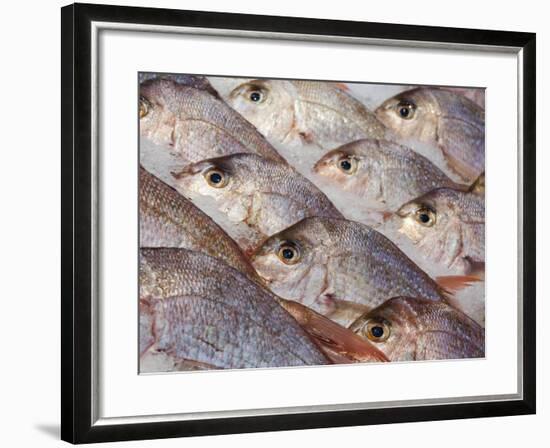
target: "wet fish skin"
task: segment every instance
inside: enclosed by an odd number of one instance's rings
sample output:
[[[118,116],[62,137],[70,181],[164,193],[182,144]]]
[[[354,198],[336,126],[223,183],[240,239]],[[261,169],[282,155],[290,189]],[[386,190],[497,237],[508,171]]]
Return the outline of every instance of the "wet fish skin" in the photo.
[[[328,364],[328,360],[299,325],[278,303],[271,294],[239,272],[219,260],[204,254],[183,249],[156,248],[140,250],[140,349],[142,358],[156,354],[161,355],[161,368],[166,369],[167,359],[171,370],[176,370],[190,363],[209,368],[244,368],[316,365]]]
[[[484,329],[466,315],[446,303],[407,297],[397,297],[388,300],[378,307],[358,319],[349,327],[359,335],[370,340],[392,361],[432,360],[447,359],[480,358],[485,356],[485,340]]]
[[[396,215],[399,222],[399,232],[409,238],[427,258],[450,269],[455,269],[466,274],[471,272],[473,265],[484,262],[485,256],[485,205],[484,196],[474,192],[457,190],[449,188],[438,188],[405,204],[397,211]]]
[[[484,170],[485,156],[485,136],[484,131],[485,125],[484,110],[475,103],[464,96],[444,89],[422,87],[403,92],[389,99],[376,109],[376,116],[400,138],[416,140],[433,145],[434,149],[439,148],[446,160],[449,168],[467,182],[471,182]],[[401,113],[406,114],[404,118]]]
[[[245,80],[226,95],[222,94],[230,105],[261,131],[270,141],[295,147],[311,144],[327,149],[336,145],[367,137],[383,138],[387,131],[384,125],[359,101],[348,94],[336,83],[316,81],[253,79]]]
[[[227,154],[250,152],[255,153],[277,160],[284,160],[277,152],[253,126],[231,108],[208,88],[201,83],[178,83],[172,79],[156,78],[140,83],[140,136],[151,140],[157,144],[170,146],[185,162],[194,162]]]
[[[199,195],[213,197],[219,208],[232,222],[245,224],[256,232],[247,246],[251,247],[271,235],[309,216],[342,217],[340,213],[325,195],[312,183],[287,164],[264,158],[254,154],[236,154],[207,160],[190,165],[175,175],[178,189],[187,196]],[[217,173],[224,178],[217,186],[208,180],[213,173]]]
[[[139,172],[139,195],[140,247],[169,247],[182,248],[202,252],[225,261],[229,265],[242,272],[252,279],[258,279],[257,275],[245,256],[237,245],[213,220],[176,191],[148,172],[141,166]]]
[[[340,146],[326,154],[314,165],[314,172],[332,184],[336,185],[344,191],[351,192],[358,200],[368,203],[370,208],[383,211],[394,211],[402,204],[422,194],[439,187],[458,187],[458,185],[428,159],[405,146],[385,140],[373,139],[363,139]],[[342,163],[346,169],[342,169]]]
[[[374,229],[356,222],[339,219],[312,217],[304,220],[266,240],[251,257],[252,264],[271,290],[283,298],[298,301],[331,318],[343,323],[347,318],[338,305],[344,301],[354,303],[371,309],[379,305],[389,297],[404,295],[427,298],[434,301],[445,300],[445,292],[392,242]]]

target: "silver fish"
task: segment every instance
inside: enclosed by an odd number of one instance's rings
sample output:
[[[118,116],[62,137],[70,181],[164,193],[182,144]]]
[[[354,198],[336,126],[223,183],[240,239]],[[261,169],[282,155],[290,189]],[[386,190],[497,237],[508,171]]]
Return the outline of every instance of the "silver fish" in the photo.
[[[284,160],[254,127],[237,113],[202,83],[192,83],[182,84],[171,79],[157,78],[148,80],[140,84],[139,110],[140,124],[140,136],[147,138],[160,145],[167,145],[186,162],[194,162],[209,158],[229,154],[250,152],[277,160]]]
[[[253,79],[245,81],[223,96],[229,104],[255,126],[272,142],[295,147],[311,144],[327,149],[350,141],[368,137],[383,138],[386,134],[386,127],[362,103],[345,92],[338,83],[315,81]]]
[[[435,148],[439,148],[446,160],[450,169],[466,181],[471,182],[484,170],[485,156],[485,125],[484,110],[475,103],[464,96],[443,89],[433,88],[417,88],[399,94],[384,102],[376,111],[377,117],[401,138],[415,140],[431,144]]]
[[[340,213],[322,192],[313,184],[287,164],[272,160],[253,154],[237,154],[203,161],[190,165],[176,175],[178,190],[189,197],[206,196],[214,198],[218,207],[232,223],[245,224],[253,233],[248,241],[240,242],[248,250],[267,237],[282,230],[306,217],[313,216],[341,217]]]
[[[314,172],[330,183],[345,191],[352,193],[357,199],[372,209],[384,211],[394,211],[402,204],[422,194],[439,187],[459,187],[448,176],[425,157],[406,147],[389,141],[374,139],[362,139],[339,147],[325,154],[314,166]]]
[[[444,359],[480,358],[485,356],[485,340],[484,329],[466,315],[444,302],[437,302],[415,298],[397,297],[390,300],[356,320],[350,327],[353,331],[374,343],[391,361],[432,360]]]
[[[348,317],[339,315],[338,304],[342,301],[356,303],[371,309],[384,302],[387,298],[399,295],[405,295],[438,301],[445,299],[445,293],[440,286],[415,264],[388,239],[368,226],[347,220],[315,217],[305,219],[291,227],[269,238],[251,257],[251,262],[259,274],[274,293],[284,298],[297,301],[341,323]]]
[[[476,264],[484,263],[485,255],[485,205],[484,196],[473,192],[463,191],[447,188],[439,188],[417,198],[403,205],[396,213],[400,224],[399,232],[407,236],[426,257],[450,269],[456,269],[463,273],[470,273]]]
[[[219,260],[204,254],[183,249],[141,249],[140,262],[140,357],[154,357],[157,353],[162,361],[160,367],[164,369],[169,365],[169,370],[178,370],[194,365],[204,368],[241,368],[320,365],[329,363],[328,359],[299,325],[279,304],[271,294],[239,272]]]
[[[140,167],[139,176],[139,201],[140,247],[169,247],[184,248],[205,253],[214,257],[219,258],[231,266],[246,274],[249,278],[257,278],[255,271],[237,245],[213,220],[176,191]]]

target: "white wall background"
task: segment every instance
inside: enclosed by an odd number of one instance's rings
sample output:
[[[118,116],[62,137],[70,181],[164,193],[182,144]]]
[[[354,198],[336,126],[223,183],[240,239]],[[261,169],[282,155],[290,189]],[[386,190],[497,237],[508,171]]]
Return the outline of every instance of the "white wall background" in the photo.
[[[0,32],[0,131],[2,135],[0,149],[0,236],[0,299],[2,303],[0,330],[3,354],[0,366],[1,446],[59,446],[59,393],[60,218],[60,132],[59,128],[60,80],[60,8],[63,1],[43,1],[9,2],[2,8]],[[546,105],[550,104],[550,94],[543,80],[548,78],[550,34],[543,2],[533,0],[492,2],[465,0],[448,4],[435,0],[395,0],[391,2],[359,2],[351,0],[324,3],[287,0],[264,2],[249,0],[158,0],[106,1],[102,3],[326,18],[527,31],[538,32],[538,211],[538,279],[544,279],[543,254],[550,251],[549,239],[545,237],[543,228],[548,226],[550,208],[544,200],[550,186],[550,178],[543,178],[549,161],[543,150],[548,141]],[[548,443],[550,432],[550,394],[544,380],[548,373],[550,330],[543,327],[548,307],[542,302],[550,291],[547,283],[538,282],[538,415],[532,416],[300,431],[125,443],[130,447],[168,446],[212,447],[222,445],[226,447],[269,447],[311,445],[321,447],[341,444],[380,447],[406,445],[428,447],[513,446],[543,446]],[[510,104],[510,113],[515,113],[515,105]]]

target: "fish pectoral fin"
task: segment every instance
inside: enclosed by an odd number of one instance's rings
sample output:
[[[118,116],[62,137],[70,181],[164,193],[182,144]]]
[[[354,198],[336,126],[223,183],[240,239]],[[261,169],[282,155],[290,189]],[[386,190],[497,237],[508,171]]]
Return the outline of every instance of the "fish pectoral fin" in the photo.
[[[465,288],[470,286],[474,283],[481,281],[480,277],[473,275],[451,275],[449,276],[440,276],[435,279],[438,284],[442,288],[447,292],[453,294]]]
[[[282,299],[280,303],[298,322],[330,360],[335,363],[366,362],[385,362],[389,361],[387,357],[369,341],[366,340],[357,335],[352,331],[334,322],[326,317],[299,303]]]

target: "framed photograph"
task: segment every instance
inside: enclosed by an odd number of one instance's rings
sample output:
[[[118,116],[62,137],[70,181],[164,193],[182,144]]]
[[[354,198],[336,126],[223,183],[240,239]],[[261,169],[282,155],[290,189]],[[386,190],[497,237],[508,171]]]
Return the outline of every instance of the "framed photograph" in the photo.
[[[527,33],[79,4],[62,7],[62,440],[79,443],[497,416],[535,414],[535,34]]]

